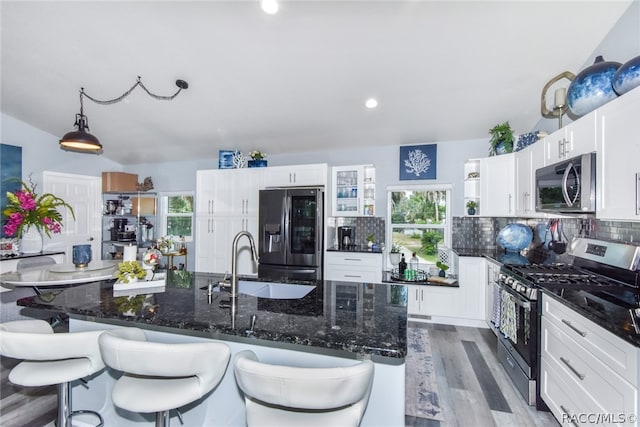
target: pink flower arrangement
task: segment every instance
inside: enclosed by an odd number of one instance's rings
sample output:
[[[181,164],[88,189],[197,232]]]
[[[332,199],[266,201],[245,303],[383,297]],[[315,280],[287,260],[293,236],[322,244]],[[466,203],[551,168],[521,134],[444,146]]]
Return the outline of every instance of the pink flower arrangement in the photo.
[[[3,212],[7,219],[3,229],[4,235],[20,237],[25,229],[31,226],[35,226],[38,230],[43,231],[50,237],[52,232],[56,234],[61,232],[62,220],[62,216],[56,208],[63,206],[69,209],[74,219],[75,219],[73,208],[63,200],[49,193],[38,196],[35,191],[36,186],[29,178],[29,185],[20,180],[21,189],[14,193],[10,192],[6,192],[7,202],[7,207]]]

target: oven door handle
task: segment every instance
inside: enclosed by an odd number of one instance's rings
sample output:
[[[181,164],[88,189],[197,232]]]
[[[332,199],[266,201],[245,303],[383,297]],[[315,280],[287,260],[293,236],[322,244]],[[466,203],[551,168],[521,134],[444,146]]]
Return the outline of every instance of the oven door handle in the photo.
[[[514,299],[516,304],[526,309],[531,309],[531,305],[530,301],[524,298],[519,294],[515,292],[509,287],[506,285],[502,285],[500,282],[499,287],[499,288],[508,292]]]

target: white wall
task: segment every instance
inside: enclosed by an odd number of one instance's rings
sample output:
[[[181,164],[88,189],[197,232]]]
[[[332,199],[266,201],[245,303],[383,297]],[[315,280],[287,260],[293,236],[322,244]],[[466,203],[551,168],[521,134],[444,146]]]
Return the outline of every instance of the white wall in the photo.
[[[463,196],[464,162],[469,159],[488,156],[488,135],[487,138],[473,140],[440,142],[416,141],[402,145],[427,144],[437,143],[437,180],[399,181],[399,145],[393,144],[386,146],[363,149],[351,149],[271,155],[267,158],[270,166],[278,166],[317,163],[326,163],[330,166],[374,164],[376,168],[376,216],[386,216],[386,187],[390,185],[407,184],[444,183],[453,184],[453,215],[464,215]],[[129,172],[139,174],[140,181],[145,176],[152,176],[156,191],[178,191],[195,189],[196,176],[195,171],[199,169],[216,169],[218,164],[217,156],[213,158],[189,162],[178,162],[157,164],[129,165],[124,169]]]
[[[640,1],[636,0],[629,7],[612,29],[602,41],[594,50],[592,54],[579,69],[569,70],[576,75],[585,68],[593,64],[594,60],[598,55],[602,55],[606,61],[613,61],[624,63],[635,57],[640,55]],[[550,133],[558,129],[558,119],[541,119],[533,128],[537,130],[544,130]],[[573,121],[570,113],[563,117],[563,126]],[[580,40],[577,34],[575,40],[566,41],[565,45],[568,49],[571,42],[572,43]],[[558,74],[566,70],[557,70]],[[553,78],[550,74],[549,79]]]

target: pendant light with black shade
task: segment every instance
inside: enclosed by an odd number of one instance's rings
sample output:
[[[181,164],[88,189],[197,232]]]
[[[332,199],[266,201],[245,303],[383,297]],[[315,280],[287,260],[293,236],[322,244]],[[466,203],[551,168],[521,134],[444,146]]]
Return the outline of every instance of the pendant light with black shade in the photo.
[[[98,138],[89,133],[88,118],[84,115],[83,104],[83,98],[86,97],[96,103],[103,105],[113,104],[121,101],[127,97],[136,87],[140,86],[147,94],[156,99],[163,100],[172,100],[184,89],[188,89],[188,83],[183,80],[176,80],[177,92],[170,96],[161,96],[154,94],[147,89],[142,82],[139,75],[137,81],[132,87],[119,97],[109,100],[99,100],[90,96],[85,92],[83,87],[80,91],[80,113],[76,115],[76,120],[74,124],[77,130],[71,131],[65,134],[59,142],[61,150],[83,153],[96,154],[102,154],[103,148]]]

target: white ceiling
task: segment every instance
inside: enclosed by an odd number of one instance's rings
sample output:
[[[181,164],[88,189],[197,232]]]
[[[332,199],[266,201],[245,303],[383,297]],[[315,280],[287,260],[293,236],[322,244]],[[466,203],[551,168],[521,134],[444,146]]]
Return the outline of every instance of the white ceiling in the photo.
[[[540,119],[540,92],[546,82],[565,69],[577,73],[632,1],[623,1],[284,1],[277,15],[264,14],[256,1],[150,1],[128,2],[100,1],[2,1],[1,6],[1,111],[58,137],[73,129],[81,87],[94,98],[109,99],[119,96],[140,77],[149,90],[163,96],[176,92],[175,79],[185,79],[190,87],[172,101],[155,100],[138,88],[126,101],[104,107],[85,99],[84,108],[92,132],[104,145],[104,156],[123,164],[148,163],[216,157],[219,149],[260,150],[270,154],[385,145],[483,138],[494,124],[508,120],[517,133],[530,131]],[[362,103],[373,95],[381,102],[377,110],[366,110]]]

